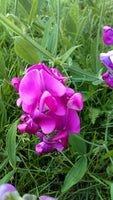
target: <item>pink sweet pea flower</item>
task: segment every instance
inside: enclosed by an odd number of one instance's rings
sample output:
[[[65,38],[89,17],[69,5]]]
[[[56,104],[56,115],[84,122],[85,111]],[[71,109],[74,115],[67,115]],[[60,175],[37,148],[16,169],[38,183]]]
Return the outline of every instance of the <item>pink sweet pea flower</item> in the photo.
[[[22,79],[20,79],[16,77],[12,79],[11,82],[11,83],[17,91],[18,93],[19,91],[19,87],[21,80]]]
[[[110,51],[106,53],[101,53],[100,55],[100,59],[102,62],[108,69],[113,70],[113,50],[111,51]]]
[[[59,151],[61,151],[65,148],[64,147],[60,142],[55,142],[50,139],[47,139],[44,135],[39,132],[35,133],[39,136],[37,137],[41,137],[40,138],[43,142],[40,143],[36,145],[36,152],[39,154],[45,153],[49,153],[53,151],[54,147],[55,148]]]
[[[21,116],[21,121],[25,120],[25,122],[21,124],[18,124],[18,129],[23,132],[25,132],[29,134],[35,134],[39,129],[39,128],[38,124],[35,123],[30,116],[31,115],[25,114]]]
[[[109,87],[113,88],[113,73],[107,72],[103,74],[102,77],[102,78],[106,83]]]
[[[113,29],[112,28],[108,26],[104,26],[103,29],[104,33],[103,31],[103,40],[106,45],[112,45],[113,43]]]
[[[58,70],[53,68],[49,69],[45,64],[41,63],[40,64],[32,66],[27,70],[25,75],[22,79],[14,78],[11,82],[19,93],[19,97],[16,103],[18,106],[22,105],[22,110],[28,114],[21,115],[21,120],[26,122],[18,125],[18,129],[23,132],[26,132],[30,134],[37,134],[43,142],[37,144],[36,149],[36,153],[47,153],[52,152],[55,147],[59,151],[63,150],[66,145],[67,147],[68,141],[69,133],[77,134],[80,130],[80,120],[78,115],[75,110],[80,111],[83,109],[83,101],[81,92],[75,94],[73,89],[65,87],[65,83],[66,77],[63,77]],[[43,134],[39,133],[40,128]]]
[[[68,100],[67,107],[70,108],[80,111],[83,109],[83,101],[82,94],[81,93],[77,93],[75,94]]]
[[[59,200],[52,197],[44,195],[42,196],[41,197],[40,195],[39,200]]]

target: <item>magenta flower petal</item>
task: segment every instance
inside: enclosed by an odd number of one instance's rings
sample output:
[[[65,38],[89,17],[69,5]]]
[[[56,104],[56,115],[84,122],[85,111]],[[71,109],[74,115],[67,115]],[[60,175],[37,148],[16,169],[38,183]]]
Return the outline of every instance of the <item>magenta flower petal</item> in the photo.
[[[42,73],[43,80],[45,83],[46,90],[48,90],[53,96],[57,96],[60,97],[64,95],[66,91],[66,87],[59,81],[46,72],[47,71],[41,70],[41,75]]]
[[[74,95],[74,90],[71,88],[66,88],[66,94],[69,98],[70,97]]]
[[[110,51],[106,53],[101,53],[100,55],[100,59],[102,62],[108,69],[113,70],[113,50],[111,51]]]
[[[69,100],[67,104],[68,107],[76,110],[81,111],[83,108],[83,101],[82,94],[81,93],[77,93],[73,95]]]
[[[36,101],[35,100],[34,104],[29,105],[23,102],[22,103],[22,107],[23,111],[30,114],[30,112],[31,114],[33,110],[37,107],[38,107],[38,102]]]
[[[16,188],[12,185],[8,183],[3,183],[5,184],[0,185],[0,200],[6,192],[17,192]]]
[[[59,132],[53,139],[52,137],[52,141],[55,141],[60,140],[62,145],[65,147],[66,147],[68,143],[68,139],[69,135],[67,131],[59,131]]]
[[[18,98],[16,102],[17,107],[19,107],[22,103],[22,102],[21,98]]]
[[[54,147],[58,150],[57,151],[61,152],[64,148],[64,146],[59,142],[54,142],[52,143],[53,147]]]
[[[109,87],[113,88],[113,73],[107,72],[103,74],[102,77],[102,78],[106,83]]]
[[[60,98],[56,97],[57,105],[58,105],[56,110],[55,113],[55,114],[60,116],[65,115],[66,111],[66,108],[67,100],[63,97]]]
[[[16,77],[12,79],[11,82],[11,83],[18,92],[19,92],[19,87],[21,80],[22,79]]]
[[[63,139],[69,136],[69,135],[67,131],[59,131],[57,135],[53,138],[52,137],[52,141],[55,141]]]
[[[63,77],[59,71],[55,68],[52,68],[50,69],[54,77],[59,80],[63,80],[67,79],[67,77]]]
[[[45,91],[42,95],[40,99],[40,108],[41,112],[43,112],[46,104],[47,106],[51,111],[55,112],[57,109],[57,105],[58,107],[56,99],[47,91]]]
[[[50,74],[52,74],[49,68],[43,63],[38,63],[40,64],[34,65],[32,66],[27,69],[26,73],[27,73],[35,69],[39,71],[42,69],[49,73]]]
[[[67,111],[67,117],[66,122],[67,120],[66,127],[67,125],[66,129],[68,132],[69,133],[75,133],[75,134],[80,132],[80,120],[78,115],[75,110],[71,109],[68,108]]]
[[[34,122],[30,116],[28,115],[22,115],[21,118],[22,121],[25,120],[25,122],[26,123],[18,124],[18,126],[17,126],[20,131],[25,132],[29,134],[35,134],[39,129],[39,128],[38,124],[34,123]]]
[[[39,200],[59,200],[52,197],[44,195],[42,196],[41,197],[40,195]]]
[[[40,142],[42,143],[37,144],[35,149],[37,153],[41,154],[44,153],[48,153],[52,152],[54,148],[52,144],[48,144],[44,142]]]
[[[112,28],[108,26],[104,26],[103,29],[104,33],[103,31],[103,40],[106,45],[112,45],[113,43],[113,29]]]
[[[19,90],[20,97],[25,104],[30,105],[34,104],[38,99],[39,101],[39,99],[41,95],[42,94],[41,89],[40,75],[38,70],[33,70],[28,73],[26,73],[26,74],[21,81],[20,85]]]
[[[44,136],[42,133],[38,132],[36,132],[36,136],[37,134],[38,136],[42,141]]]
[[[35,110],[33,114],[32,113],[32,118],[36,124],[37,124],[41,127],[42,131],[44,134],[48,134],[52,132],[53,132],[54,128],[55,130],[56,123],[54,119],[55,118],[52,118],[46,114],[41,113],[39,110]]]

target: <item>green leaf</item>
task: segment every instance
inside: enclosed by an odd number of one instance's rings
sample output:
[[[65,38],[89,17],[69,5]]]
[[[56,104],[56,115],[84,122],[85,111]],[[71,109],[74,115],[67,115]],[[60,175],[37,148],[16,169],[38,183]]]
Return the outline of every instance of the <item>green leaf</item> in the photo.
[[[10,181],[10,180],[14,174],[15,172],[15,170],[10,171],[8,174],[7,174],[1,179],[0,180],[0,185],[1,185]]]
[[[74,135],[76,134],[69,134],[69,143],[71,144],[74,151],[80,153],[78,154],[82,154],[82,155],[86,153],[86,144],[82,139],[81,141],[81,137],[80,134]]]
[[[87,158],[84,156],[82,156],[75,164],[70,170],[66,176],[64,182],[64,184],[63,184],[61,192],[64,193],[68,190],[74,185],[80,181],[84,175],[87,169]]]
[[[69,57],[73,51],[77,48],[81,46],[82,45],[78,45],[73,47],[72,47],[68,50],[67,50],[65,54],[60,57],[59,59],[63,61],[61,62],[65,62]]]
[[[6,76],[6,68],[4,59],[1,51],[0,52],[0,78],[5,78]]]
[[[6,137],[6,149],[8,153],[9,163],[10,161],[11,166],[15,168],[16,166],[16,139],[17,127],[19,120],[16,120],[10,127]]]
[[[110,190],[111,196],[111,200],[113,200],[113,184],[112,182]]]
[[[53,54],[51,55],[56,56],[57,50],[58,36],[58,24],[55,24],[53,28],[51,35],[50,33],[49,41],[48,50]]]
[[[35,64],[39,63],[39,57],[37,49],[29,42],[24,39],[25,38],[20,37],[16,37],[14,44],[15,45],[14,48],[15,46],[15,51],[17,54],[19,56],[23,59],[30,64],[34,65]]]
[[[30,13],[29,19],[29,23],[30,25],[33,20],[33,16],[34,17],[37,9],[38,1],[39,0],[34,0],[32,6]]]

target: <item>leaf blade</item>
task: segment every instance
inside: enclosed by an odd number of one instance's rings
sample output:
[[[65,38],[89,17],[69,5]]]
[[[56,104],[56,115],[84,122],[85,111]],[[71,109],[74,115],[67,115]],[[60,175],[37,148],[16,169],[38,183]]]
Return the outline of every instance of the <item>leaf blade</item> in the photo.
[[[17,127],[19,120],[17,120],[13,123],[12,124],[9,129],[6,137],[6,149],[8,153],[8,155],[9,161],[12,167],[15,168],[16,166],[16,139]]]
[[[87,158],[84,156],[82,156],[69,171],[65,178],[64,183],[62,187],[61,192],[64,193],[68,190],[74,185],[80,181],[84,175],[86,171],[87,167]]]

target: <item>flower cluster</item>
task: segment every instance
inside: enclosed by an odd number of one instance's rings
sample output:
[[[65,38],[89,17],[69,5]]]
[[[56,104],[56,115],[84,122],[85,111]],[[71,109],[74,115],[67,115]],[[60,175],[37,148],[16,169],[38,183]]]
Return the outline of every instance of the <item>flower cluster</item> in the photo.
[[[47,153],[52,152],[55,147],[58,151],[62,151],[68,143],[69,132],[70,133],[78,134],[80,130],[80,120],[78,115],[76,111],[81,111],[83,107],[83,101],[81,93],[74,93],[74,90],[65,86],[65,82],[67,78],[62,76],[58,70],[54,68],[49,69],[45,64],[41,63],[33,66],[27,69],[26,73],[22,79],[16,78],[12,79],[11,83],[19,93],[19,98],[17,101],[17,106],[22,105],[22,109],[26,114],[21,115],[21,121],[25,121],[23,123],[18,125],[18,129],[23,132],[30,134],[36,134],[42,141],[41,143],[37,144],[36,148],[36,152],[40,154],[43,153]]]
[[[1,185],[0,186],[0,200],[9,200],[7,199],[12,200],[10,199],[16,200],[20,200],[18,199],[25,200],[37,200],[37,197],[34,195],[28,194],[24,194],[22,198],[20,196],[16,188],[12,185],[8,183],[6,183]],[[56,199],[55,198],[44,195],[42,196],[41,197],[40,195],[39,200],[58,200]]]
[[[100,59],[102,62],[109,70],[113,70],[113,50],[110,51],[106,53],[101,53],[100,55]],[[103,40],[106,45],[112,45],[113,43],[113,30],[112,28],[108,26],[104,26],[103,29]],[[102,78],[106,83],[109,87],[113,88],[113,73],[109,72],[107,72],[103,74]]]

